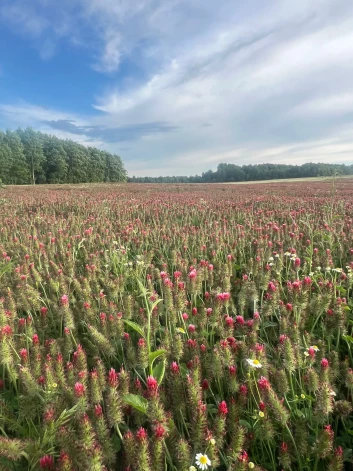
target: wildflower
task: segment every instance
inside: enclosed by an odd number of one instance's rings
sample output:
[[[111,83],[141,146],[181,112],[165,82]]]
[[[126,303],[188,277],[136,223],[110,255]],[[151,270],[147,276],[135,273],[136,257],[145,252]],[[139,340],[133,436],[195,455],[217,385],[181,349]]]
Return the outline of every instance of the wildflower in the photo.
[[[218,412],[220,415],[224,415],[224,416],[228,414],[228,410],[227,406],[226,401],[222,401],[219,405],[218,408]]]
[[[260,360],[254,359],[246,359],[246,360],[251,367],[258,369],[262,367],[262,364],[258,361]]]
[[[321,361],[321,367],[324,369],[328,368],[329,364],[328,360],[325,358],[324,357]]]
[[[82,383],[76,382],[74,388],[76,397],[80,397],[84,395],[85,391],[85,387]]]
[[[44,455],[44,456],[40,458],[39,463],[41,469],[49,470],[53,470],[54,468],[54,460],[52,456],[48,455]]]
[[[171,366],[170,367],[171,372],[174,374],[178,374],[180,371],[179,365],[175,362],[172,362]]]
[[[136,433],[136,437],[138,441],[142,442],[146,440],[148,435],[147,434],[146,430],[142,427],[140,427],[138,431]]]
[[[61,296],[60,300],[60,304],[63,306],[67,306],[69,302],[69,298],[68,295],[64,295],[62,296]]]
[[[148,376],[147,381],[147,386],[148,390],[150,393],[154,393],[156,392],[158,388],[158,384],[157,380],[153,377],[152,376]]]
[[[258,414],[260,418],[263,418],[265,415],[263,411],[259,411],[259,413]]]
[[[196,466],[190,466],[189,469],[189,471],[197,471],[195,467]]]
[[[165,437],[166,431],[164,427],[160,424],[158,424],[155,428],[154,433],[155,431],[155,438],[157,439],[161,439]]]
[[[200,453],[196,454],[196,464],[200,470],[201,469],[203,471],[208,469],[209,466],[211,466],[211,462],[207,455],[205,454]]]
[[[253,462],[249,462],[248,464],[248,468],[250,469],[254,469],[255,468],[255,464]]]
[[[113,367],[109,370],[108,377],[108,381],[111,387],[116,387],[118,383],[118,375]]]
[[[260,389],[265,391],[269,389],[270,388],[270,384],[268,380],[268,379],[263,376],[261,376],[261,377],[258,381],[258,385]]]

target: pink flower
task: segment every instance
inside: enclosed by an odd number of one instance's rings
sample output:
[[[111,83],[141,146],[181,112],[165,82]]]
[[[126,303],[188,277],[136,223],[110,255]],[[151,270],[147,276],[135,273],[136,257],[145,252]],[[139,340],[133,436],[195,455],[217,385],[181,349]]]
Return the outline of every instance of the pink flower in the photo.
[[[39,461],[40,468],[42,469],[49,470],[53,470],[54,468],[54,459],[53,457],[49,455],[44,455],[46,456],[41,457]]]
[[[276,291],[276,286],[273,282],[269,282],[268,287],[268,291],[272,291],[272,292]]]
[[[141,428],[136,432],[136,436],[137,440],[141,442],[147,440],[147,432],[143,427],[139,427]]]
[[[243,450],[244,451],[241,451],[238,457],[238,460],[241,462],[248,462],[248,456],[247,452]]]
[[[149,392],[156,392],[158,388],[158,383],[156,379],[152,376],[148,376],[147,381],[147,387]]]
[[[155,438],[160,439],[164,438],[166,431],[164,427],[160,424],[159,424],[155,427],[154,431],[155,435]]]
[[[21,348],[19,353],[20,353],[21,358],[25,361],[28,359],[28,353],[27,349],[23,348]]]
[[[102,416],[103,413],[102,408],[100,404],[96,404],[98,405],[95,405],[95,413],[96,417],[98,417]]]
[[[268,379],[263,376],[261,376],[261,377],[258,381],[258,385],[260,389],[264,391],[268,391],[270,388],[270,384],[268,380]]]
[[[326,358],[322,358],[321,363],[321,367],[324,369],[328,368],[329,364],[329,362]]]
[[[67,306],[69,303],[69,299],[68,295],[64,295],[62,296],[61,296],[60,300],[60,304],[63,306]]]
[[[108,377],[108,381],[110,386],[112,387],[116,387],[118,384],[118,375],[113,367],[109,370]]]
[[[231,376],[235,376],[236,374],[236,370],[237,372],[236,366],[231,365],[230,367],[229,365],[229,372]]]
[[[40,311],[43,316],[45,316],[47,314],[48,310],[48,308],[44,306],[42,307],[41,307]]]
[[[222,401],[219,405],[218,407],[218,411],[219,415],[227,416],[226,415],[228,414],[228,410],[226,401]]]
[[[191,324],[188,326],[188,330],[190,333],[194,333],[196,329],[195,325]]]
[[[194,269],[188,274],[190,275],[188,275],[191,280],[196,278],[197,274],[196,270]]]
[[[13,332],[13,331],[10,325],[5,325],[1,330],[2,335],[5,336],[11,336]]]
[[[170,367],[171,372],[174,374],[179,374],[180,370],[179,366],[176,362],[172,362],[171,366]]]
[[[82,397],[85,393],[85,387],[82,383],[76,382],[74,388],[76,397]]]
[[[316,352],[314,348],[313,347],[309,347],[308,349],[308,353],[311,358],[314,358],[315,356],[315,352]]]

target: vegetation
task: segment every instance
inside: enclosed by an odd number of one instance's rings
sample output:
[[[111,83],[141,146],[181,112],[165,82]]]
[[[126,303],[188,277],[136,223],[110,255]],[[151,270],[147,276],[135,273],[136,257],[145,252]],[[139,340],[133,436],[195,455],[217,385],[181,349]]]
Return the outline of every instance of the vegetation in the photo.
[[[128,178],[128,182],[143,183],[205,183],[228,182],[238,182],[251,181],[272,180],[294,178],[319,177],[324,177],[336,175],[353,175],[353,165],[348,166],[344,165],[317,163],[307,163],[300,166],[296,165],[269,164],[249,165],[238,166],[234,164],[220,163],[214,173],[211,169],[200,176],[146,177],[135,177]]]
[[[118,182],[126,180],[126,172],[119,156],[91,147],[86,147],[70,140],[65,140],[27,128],[23,130],[0,132],[0,178],[3,184],[19,185],[24,184],[104,182]]]
[[[11,471],[55,470],[134,471],[187,471],[191,470],[244,471],[341,471],[352,463],[353,333],[353,182],[346,180],[339,182],[269,184],[257,187],[213,185],[159,187],[102,185],[66,189],[62,187],[7,187],[2,193],[0,208],[3,222],[0,237],[0,470]]]

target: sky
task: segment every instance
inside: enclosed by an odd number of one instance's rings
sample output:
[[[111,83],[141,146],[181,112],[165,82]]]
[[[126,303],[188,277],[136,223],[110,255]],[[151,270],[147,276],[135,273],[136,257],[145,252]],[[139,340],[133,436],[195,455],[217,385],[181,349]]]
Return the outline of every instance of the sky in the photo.
[[[30,126],[38,130],[110,151],[121,156],[130,176],[195,175],[216,167],[223,162],[238,164],[281,163],[302,164],[306,162],[353,163],[353,1],[346,0],[151,0],[0,0],[0,129]]]

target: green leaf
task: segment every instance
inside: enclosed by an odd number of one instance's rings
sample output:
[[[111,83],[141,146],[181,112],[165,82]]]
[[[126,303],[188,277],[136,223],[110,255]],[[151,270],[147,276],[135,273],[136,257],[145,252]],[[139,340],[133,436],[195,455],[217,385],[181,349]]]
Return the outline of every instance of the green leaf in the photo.
[[[114,451],[116,453],[118,453],[120,451],[121,447],[121,442],[120,438],[116,435],[113,435],[112,440]]]
[[[142,396],[130,393],[123,396],[123,401],[135,409],[145,414],[146,414],[148,405],[148,403],[147,399],[143,398]]]
[[[159,299],[158,299],[155,301],[153,303],[150,308],[151,312],[152,312],[157,305],[164,300],[161,298]]]
[[[142,328],[136,323],[132,321],[125,319],[124,320],[125,324],[132,328],[133,329],[137,332],[143,337],[145,336],[145,335]]]
[[[218,411],[217,407],[213,404],[207,404],[207,412],[211,414],[213,413],[217,413]]]
[[[239,424],[248,429],[249,431],[250,429],[251,431],[252,427],[249,422],[248,422],[245,420],[241,419],[240,421],[239,419]]]
[[[153,377],[157,379],[159,385],[160,385],[163,379],[165,372],[165,360],[160,362],[154,367],[153,372]]]
[[[348,343],[353,343],[353,337],[352,337],[348,335],[345,335],[341,337]]]
[[[275,323],[268,321],[270,322],[265,322],[263,326],[264,328],[271,327],[276,327],[279,325]]]
[[[160,349],[150,353],[148,357],[149,363],[149,364],[153,365],[153,363],[155,360],[157,358],[162,355],[163,355],[168,352],[164,349]]]
[[[1,267],[0,270],[0,277],[4,275],[7,271],[11,270],[12,266],[12,262],[8,262],[8,263]]]

